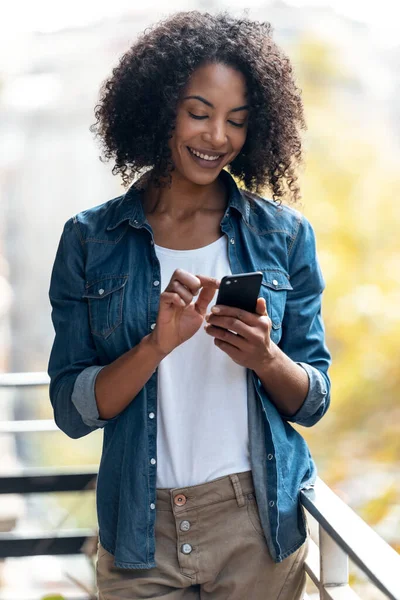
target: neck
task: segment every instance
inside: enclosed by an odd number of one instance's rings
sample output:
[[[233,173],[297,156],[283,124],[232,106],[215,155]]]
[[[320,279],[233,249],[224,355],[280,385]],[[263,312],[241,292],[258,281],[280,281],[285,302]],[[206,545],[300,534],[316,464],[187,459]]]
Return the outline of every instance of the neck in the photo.
[[[196,216],[197,213],[205,211],[221,211],[225,209],[226,205],[226,190],[224,185],[220,178],[208,185],[198,185],[181,177],[175,171],[172,175],[172,181],[171,186],[160,187],[156,187],[151,179],[145,191],[144,198],[144,209],[146,214],[152,214],[157,213],[178,220],[185,220]]]

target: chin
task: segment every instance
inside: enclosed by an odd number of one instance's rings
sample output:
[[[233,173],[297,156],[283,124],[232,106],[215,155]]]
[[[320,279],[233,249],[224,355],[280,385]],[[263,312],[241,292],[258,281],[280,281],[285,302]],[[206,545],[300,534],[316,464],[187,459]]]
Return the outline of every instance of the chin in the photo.
[[[193,183],[197,185],[209,185],[213,183],[218,177],[220,173],[220,171],[216,172],[218,173],[208,174],[203,175],[201,174],[196,175],[186,178]]]
[[[220,173],[224,166],[209,171],[205,170],[203,172],[199,169],[178,169],[181,175],[187,180],[197,185],[208,185],[214,182],[218,177]]]

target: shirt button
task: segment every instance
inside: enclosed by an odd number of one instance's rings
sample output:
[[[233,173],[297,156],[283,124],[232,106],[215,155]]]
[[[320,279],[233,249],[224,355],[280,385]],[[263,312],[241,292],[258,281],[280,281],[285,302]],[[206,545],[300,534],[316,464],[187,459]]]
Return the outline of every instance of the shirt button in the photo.
[[[157,280],[155,280],[153,283],[154,286],[157,286],[161,283]]]
[[[187,500],[186,496],[182,494],[179,494],[174,497],[174,504],[177,506],[183,506],[186,504]]]
[[[272,507],[276,504],[275,503],[274,501],[270,501],[269,504],[270,507]]]
[[[151,328],[153,331],[156,325],[156,323],[152,323],[151,326]]]
[[[278,282],[275,278],[272,282],[274,286],[277,286],[278,284]]]
[[[154,412],[150,412],[149,414],[149,418],[152,419],[154,419],[155,415],[155,414]]]
[[[230,242],[231,244],[235,244],[235,242],[234,238],[230,238]]]
[[[273,458],[273,454],[268,454],[268,460],[272,460]]]
[[[100,294],[98,295],[102,295],[104,293],[104,289],[99,289],[98,293]]]
[[[155,509],[155,505],[156,504],[152,503],[150,505],[151,510],[154,510]]]
[[[151,464],[154,465],[156,464],[156,459],[152,458],[150,461]]]
[[[180,530],[183,531],[188,531],[190,529],[191,525],[189,521],[185,520],[180,523]]]
[[[182,554],[183,553],[187,555],[191,553],[192,551],[192,546],[189,544],[183,544],[181,547]]]

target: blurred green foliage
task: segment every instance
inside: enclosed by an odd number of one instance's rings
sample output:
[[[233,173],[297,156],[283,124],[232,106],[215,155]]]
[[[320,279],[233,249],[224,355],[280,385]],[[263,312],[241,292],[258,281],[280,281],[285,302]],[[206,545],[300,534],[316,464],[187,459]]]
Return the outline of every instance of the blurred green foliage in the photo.
[[[400,186],[400,164],[399,145],[387,123],[385,114],[376,109],[360,94],[361,84],[359,74],[340,62],[336,49],[315,38],[304,37],[293,51],[299,86],[302,90],[308,126],[306,138],[306,164],[301,179],[303,211],[316,229],[318,252],[326,283],[323,306],[328,345],[332,353],[332,404],[327,414],[313,429],[298,428],[307,440],[319,468],[319,474],[336,492],[343,496],[371,526],[377,526],[400,501],[399,463],[400,455],[400,421],[398,352],[400,335],[400,205],[397,201],[397,191]],[[366,483],[369,476],[372,497],[363,505],[354,494],[340,494],[352,478],[364,474]],[[374,487],[372,476],[383,473],[387,476],[380,479],[380,488]],[[398,528],[396,540],[388,540],[399,550],[400,532]]]

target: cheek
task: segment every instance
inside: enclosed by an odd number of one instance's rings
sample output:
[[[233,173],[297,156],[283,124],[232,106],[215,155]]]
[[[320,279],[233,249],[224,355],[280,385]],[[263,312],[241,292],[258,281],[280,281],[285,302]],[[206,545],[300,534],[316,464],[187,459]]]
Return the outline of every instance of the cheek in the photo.
[[[188,145],[188,142],[200,134],[202,133],[203,123],[182,115],[177,117],[176,124],[174,135],[176,145],[182,144],[183,145]]]
[[[239,153],[244,145],[246,140],[247,134],[247,127],[243,129],[238,129],[235,133],[234,139],[233,137],[232,140],[232,144],[234,149],[236,153]]]
[[[189,159],[187,155],[186,147],[190,145],[193,140],[201,134],[199,123],[192,119],[188,120],[184,118],[177,118],[173,135],[169,141],[169,147],[172,153],[172,160],[176,166]]]

